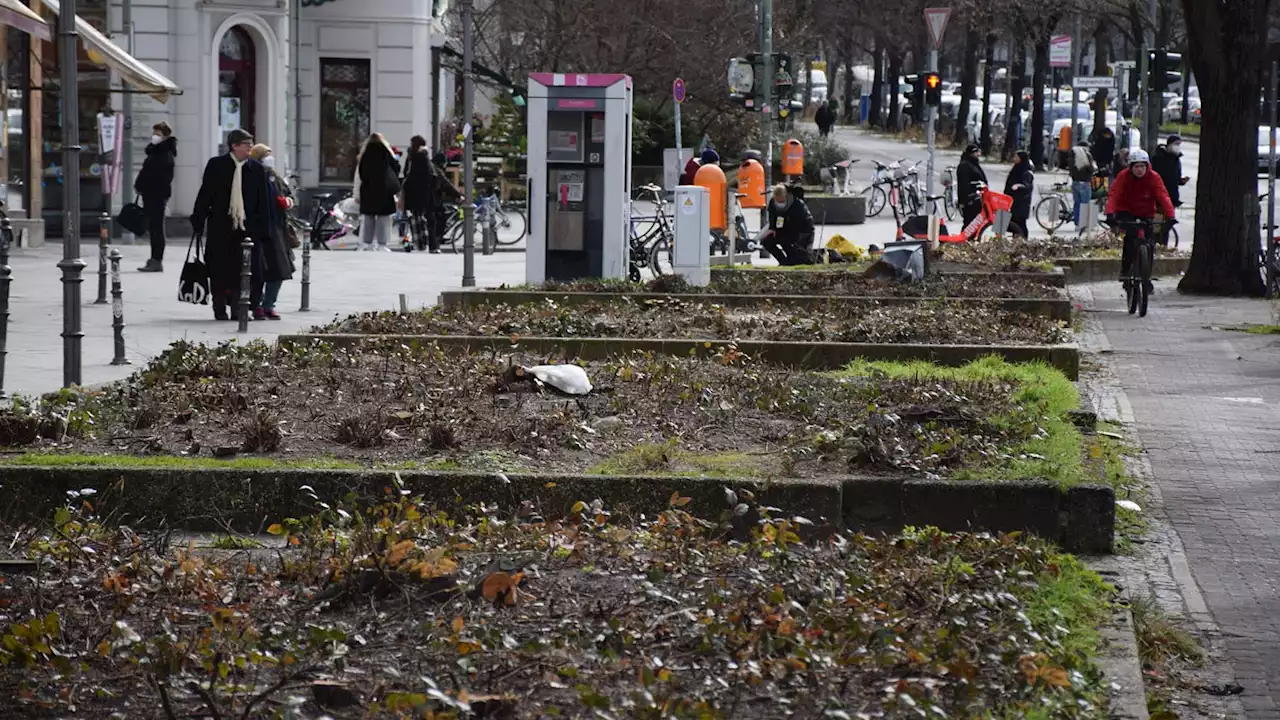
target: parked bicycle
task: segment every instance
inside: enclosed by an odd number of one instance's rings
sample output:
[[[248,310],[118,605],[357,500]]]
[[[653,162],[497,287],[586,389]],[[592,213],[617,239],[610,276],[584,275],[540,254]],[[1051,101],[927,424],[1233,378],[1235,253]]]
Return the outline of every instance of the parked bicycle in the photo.
[[[740,204],[735,204],[736,214],[733,220],[735,228],[736,240],[736,253],[753,252],[759,249],[759,242],[748,231],[745,218]],[[711,250],[714,255],[728,254],[729,242],[728,234],[724,231],[713,229]],[[748,196],[742,193],[735,193],[739,201]]]
[[[313,249],[330,250],[329,241],[343,237],[353,237],[358,235],[359,223],[359,213],[351,194],[322,193],[314,196],[315,207],[309,229],[310,242]]]
[[[870,183],[861,193],[867,200],[867,216],[872,217],[877,216],[888,204],[889,189],[892,184],[895,172],[906,159],[901,159],[888,165],[873,160],[875,167]]]
[[[1072,206],[1068,202],[1071,192],[1070,184],[1063,182],[1058,182],[1046,188],[1041,188],[1041,199],[1034,208],[1034,213],[1036,220],[1040,227],[1051,234],[1055,232],[1065,223],[1074,221],[1074,214]]]
[[[633,200],[629,235],[630,245],[628,277],[634,282],[642,281],[642,269],[647,268],[655,277],[670,273],[672,266],[672,246],[673,234],[672,223],[666,212],[667,203],[664,190],[657,185],[649,184],[638,188],[639,198],[651,200],[656,209],[652,216],[639,215]]]
[[[947,167],[944,172],[941,182],[943,187],[943,207],[945,214],[947,220],[954,220],[958,211],[958,203],[956,195],[954,173],[955,175],[955,167]]]
[[[989,239],[994,233],[996,214],[1000,211],[1009,211],[1012,206],[1012,197],[990,189],[983,183],[979,188],[981,207],[981,212],[958,234],[939,234],[938,241],[942,243],[951,243],[979,242]],[[928,239],[928,217],[924,215],[909,216],[906,221],[899,223],[898,237],[908,236],[914,239],[923,240]],[[927,197],[928,202],[934,206],[945,198],[942,194]]]

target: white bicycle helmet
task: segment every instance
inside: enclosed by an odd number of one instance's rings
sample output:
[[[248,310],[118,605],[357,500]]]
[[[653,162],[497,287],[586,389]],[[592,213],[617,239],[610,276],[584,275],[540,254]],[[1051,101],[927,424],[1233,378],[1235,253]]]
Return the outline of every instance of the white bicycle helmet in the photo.
[[[1144,163],[1150,165],[1150,158],[1148,153],[1142,149],[1134,149],[1130,151],[1129,160],[1130,165],[1140,163]]]

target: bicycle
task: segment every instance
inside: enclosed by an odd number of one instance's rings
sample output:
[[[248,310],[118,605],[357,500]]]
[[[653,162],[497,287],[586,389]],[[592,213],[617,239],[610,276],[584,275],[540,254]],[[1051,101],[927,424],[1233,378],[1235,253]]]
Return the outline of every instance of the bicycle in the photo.
[[[447,243],[450,253],[458,253],[457,245],[465,230],[464,206],[446,205],[446,223],[442,238],[441,248]],[[491,214],[494,216],[495,225],[500,228],[502,216],[499,209],[499,203],[497,193],[482,195],[476,202],[472,203],[474,222],[474,228],[477,234],[482,234]],[[497,244],[505,244],[499,240]]]
[[[1041,188],[1042,197],[1035,207],[1034,212],[1037,224],[1047,232],[1052,234],[1068,221],[1074,222],[1074,215],[1073,208],[1067,203],[1066,198],[1071,192],[1070,184],[1063,182],[1057,182],[1047,189]]]
[[[313,249],[331,250],[328,244],[333,239],[358,233],[359,222],[358,209],[356,214],[345,211],[350,209],[351,194],[322,193],[314,196],[315,206],[309,229],[309,240]],[[333,199],[332,203],[325,202]]]
[[[837,163],[829,168],[823,168],[820,172],[824,186],[833,196],[851,196],[855,194],[852,172],[853,165],[857,164],[860,160],[851,158]]]
[[[1112,220],[1108,224],[1114,229],[1122,230],[1126,234],[1130,231],[1135,233],[1138,244],[1128,275],[1123,279],[1129,315],[1137,313],[1139,317],[1145,317],[1148,311],[1149,298],[1154,289],[1151,279],[1156,235],[1155,223],[1152,219],[1144,218],[1125,217]]]
[[[669,273],[672,266],[672,244],[673,232],[671,223],[666,213],[665,191],[657,185],[649,184],[638,189],[641,200],[647,195],[655,205],[656,211],[653,216],[642,216],[636,213],[634,200],[632,204],[629,244],[629,264],[628,275],[631,281],[638,282],[642,279],[641,269],[647,267],[656,278]],[[642,235],[637,228],[642,225],[648,226]]]
[[[944,212],[947,220],[954,220],[958,209],[955,196],[954,181],[955,167],[949,167],[945,169],[942,179],[943,192],[944,198],[943,202]]]
[[[741,206],[737,205],[734,220],[736,235],[735,252],[739,253],[756,251],[759,247],[759,243],[749,233]],[[729,242],[727,232],[717,229],[712,229],[711,251],[713,255],[721,254],[725,255],[729,254]],[[739,201],[747,195],[742,193],[734,193]]]
[[[1259,260],[1259,267],[1267,298],[1280,298],[1280,235],[1271,235],[1280,226],[1264,224],[1260,239]],[[1259,203],[1268,197],[1269,193],[1264,193],[1259,196]]]
[[[860,194],[867,198],[867,216],[875,217],[888,205],[888,192],[885,188],[893,183],[892,174],[907,159],[903,158],[888,165],[873,160],[875,167],[870,184]]]
[[[985,184],[980,184],[979,189],[981,204],[981,212],[958,234],[939,235],[938,242],[952,244],[985,241],[993,231],[996,214],[1000,211],[1009,211],[1012,206],[1012,197],[989,189]],[[905,235],[918,240],[928,240],[928,221],[926,216],[915,216],[898,225],[898,240]],[[935,207],[937,202],[944,199],[943,195],[927,196],[927,201]],[[909,222],[915,226],[909,232],[906,226]],[[924,231],[916,229],[922,226]]]

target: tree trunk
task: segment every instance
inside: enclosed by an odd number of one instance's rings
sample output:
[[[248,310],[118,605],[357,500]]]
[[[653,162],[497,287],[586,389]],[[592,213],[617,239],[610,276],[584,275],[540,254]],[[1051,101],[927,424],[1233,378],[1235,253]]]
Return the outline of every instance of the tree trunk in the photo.
[[[1110,29],[1108,20],[1104,18],[1100,21],[1094,36],[1095,44],[1095,75],[1111,75],[1110,62]],[[1095,94],[1094,107],[1094,120],[1091,140],[1096,139],[1101,131],[1106,125],[1106,115],[1109,91],[1103,88]],[[1119,127],[1114,129],[1118,133]]]
[[[1003,160],[1009,160],[1019,148],[1020,143],[1021,117],[1021,111],[1023,107],[1022,93],[1025,84],[1026,64],[1026,47],[1020,38],[1011,49],[1012,57],[1012,67],[1009,74],[1011,110],[1007,122],[1007,128],[1002,155]]]
[[[966,35],[964,57],[961,78],[961,98],[956,119],[956,127],[954,137],[954,145],[962,147],[969,142],[968,131],[968,117],[970,112],[971,100],[975,95],[975,87],[977,79],[978,61],[978,47],[982,40],[976,28],[970,27]]]
[[[853,91],[854,84],[853,73],[853,60],[854,56],[852,40],[845,40],[843,52],[844,81],[843,85],[844,101],[842,108],[843,120],[845,124],[854,124],[854,113],[853,109],[855,101],[859,103],[859,116],[861,92],[858,98],[854,98]]]
[[[997,39],[996,34],[988,34],[985,39],[985,64],[983,82],[984,89],[982,106],[980,146],[984,155],[989,154],[993,143],[992,139],[990,106],[993,90],[995,55],[995,46]]]
[[[904,57],[902,51],[890,51],[888,61],[888,77],[887,81],[889,97],[889,108],[887,122],[887,129],[895,132],[900,129],[900,116],[898,78],[901,76]]]
[[[1033,166],[1038,169],[1045,169],[1045,98],[1044,89],[1049,62],[1048,51],[1048,37],[1041,37],[1036,41],[1033,68],[1033,87],[1030,132],[1030,156]]]
[[[1200,0],[1183,0],[1193,72],[1200,81],[1202,111],[1201,156],[1196,196],[1195,235],[1189,269],[1177,287],[1184,293],[1261,296],[1264,290],[1258,267],[1259,239],[1256,174],[1259,95],[1265,61],[1268,0],[1240,0],[1230,3],[1207,3]]]
[[[869,104],[868,123],[873,127],[882,127],[881,117],[884,98],[884,55],[880,37],[876,36],[873,41],[872,64],[872,86]]]

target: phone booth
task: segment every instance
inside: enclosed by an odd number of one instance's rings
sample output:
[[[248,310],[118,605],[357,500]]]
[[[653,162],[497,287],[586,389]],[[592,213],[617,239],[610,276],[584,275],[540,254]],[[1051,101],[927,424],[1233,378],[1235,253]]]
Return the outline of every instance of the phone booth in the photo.
[[[530,73],[528,97],[528,147],[529,227],[526,256],[526,281],[532,285],[551,280],[567,281],[582,278],[626,278],[628,267],[630,222],[632,81],[626,74],[578,74]]]

